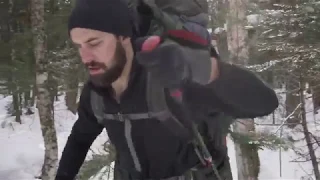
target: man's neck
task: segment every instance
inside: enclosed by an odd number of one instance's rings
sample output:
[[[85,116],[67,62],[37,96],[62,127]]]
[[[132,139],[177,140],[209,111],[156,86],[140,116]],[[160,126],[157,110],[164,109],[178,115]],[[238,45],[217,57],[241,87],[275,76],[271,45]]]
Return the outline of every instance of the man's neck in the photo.
[[[131,68],[132,66],[133,56],[133,52],[131,53],[127,53],[127,62],[120,77],[114,82],[113,81],[112,86],[114,93],[114,98],[119,102],[120,102],[120,98],[124,91],[127,89],[130,77]]]

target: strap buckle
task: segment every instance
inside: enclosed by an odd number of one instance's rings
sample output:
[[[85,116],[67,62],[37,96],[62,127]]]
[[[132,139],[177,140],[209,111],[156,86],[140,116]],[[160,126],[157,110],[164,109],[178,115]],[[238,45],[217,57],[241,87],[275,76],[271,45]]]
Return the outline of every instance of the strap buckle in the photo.
[[[125,114],[123,114],[119,112],[118,113],[113,115],[116,117],[113,117],[119,121],[124,122],[126,119],[124,115]]]

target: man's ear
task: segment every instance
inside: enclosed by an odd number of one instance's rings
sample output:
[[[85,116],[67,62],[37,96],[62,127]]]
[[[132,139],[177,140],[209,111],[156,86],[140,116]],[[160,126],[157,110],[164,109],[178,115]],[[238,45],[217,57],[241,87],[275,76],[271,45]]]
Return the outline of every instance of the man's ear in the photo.
[[[122,43],[123,46],[129,46],[127,45],[131,44],[131,38],[130,37],[126,37],[120,36],[119,38],[121,43]]]

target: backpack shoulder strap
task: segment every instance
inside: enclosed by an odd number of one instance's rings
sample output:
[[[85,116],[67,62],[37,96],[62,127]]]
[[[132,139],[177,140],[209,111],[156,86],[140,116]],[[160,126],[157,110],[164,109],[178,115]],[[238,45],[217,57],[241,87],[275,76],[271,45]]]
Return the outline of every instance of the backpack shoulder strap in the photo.
[[[91,91],[90,95],[92,111],[100,124],[104,124],[104,120],[113,120],[124,121],[124,119],[135,120],[146,119],[151,118],[155,118],[159,120],[170,129],[174,133],[180,137],[185,138],[190,138],[190,134],[188,130],[170,111],[166,101],[166,97],[165,88],[161,87],[152,77],[151,73],[147,73],[147,92],[146,97],[148,105],[148,112],[144,113],[124,114],[110,114],[104,113],[105,106],[103,99],[96,91],[92,90]]]
[[[104,105],[103,98],[95,91],[94,90],[90,90],[90,101],[92,110],[94,114],[97,119],[98,123],[102,124],[102,123],[104,119],[104,110],[105,106]]]
[[[103,124],[104,121],[107,120],[113,120],[124,121],[125,119],[132,120],[136,120],[147,119],[153,116],[152,113],[148,112],[144,113],[140,113],[122,114],[119,113],[115,114],[104,113],[105,107],[103,97],[100,96],[96,91],[92,90],[91,91],[90,97],[92,110],[94,114],[98,121],[98,123]]]
[[[93,112],[97,119],[100,124],[104,125],[105,121],[116,120],[124,123],[124,133],[127,144],[136,170],[139,172],[143,171],[142,170],[141,165],[135,148],[133,142],[131,133],[132,127],[131,120],[138,120],[145,119],[149,118],[149,113],[126,114],[119,114],[121,113],[115,114],[110,114],[104,113],[105,106],[104,104],[103,97],[100,96],[96,91],[92,90],[91,91],[91,104]]]
[[[147,97],[146,97],[148,104],[149,111],[151,112],[151,116],[159,120],[160,121],[169,129],[176,135],[184,139],[190,139],[191,135],[189,131],[172,113],[169,109],[169,108],[166,101],[166,93],[165,88],[164,88],[158,84],[156,80],[152,77],[152,75],[149,71],[147,74]]]

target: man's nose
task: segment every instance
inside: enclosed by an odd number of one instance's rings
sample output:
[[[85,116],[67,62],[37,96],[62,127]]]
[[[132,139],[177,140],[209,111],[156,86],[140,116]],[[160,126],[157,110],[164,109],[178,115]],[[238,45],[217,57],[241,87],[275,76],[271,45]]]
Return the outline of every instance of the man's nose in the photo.
[[[93,60],[94,57],[91,51],[86,48],[83,48],[83,47],[79,49],[80,56],[83,63],[87,63]]]

